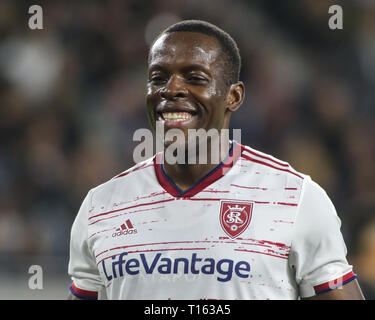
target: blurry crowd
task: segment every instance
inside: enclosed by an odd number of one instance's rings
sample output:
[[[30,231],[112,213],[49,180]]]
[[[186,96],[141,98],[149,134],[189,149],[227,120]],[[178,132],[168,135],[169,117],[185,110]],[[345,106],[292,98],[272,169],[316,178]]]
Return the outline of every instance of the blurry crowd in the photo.
[[[231,127],[243,130],[240,142],[289,162],[296,169],[309,175],[325,189],[335,205],[342,223],[342,230],[348,249],[348,259],[354,264],[368,298],[375,297],[375,1],[331,1],[193,0],[185,1],[137,0],[83,1],[38,1],[43,10],[43,30],[29,30],[28,25],[30,2],[0,0],[0,271],[17,271],[24,258],[39,257],[62,262],[55,268],[66,273],[71,225],[83,199],[89,190],[133,165],[133,132],[139,128],[149,128],[145,111],[146,65],[148,45],[164,27],[183,19],[203,19],[218,25],[231,34],[238,43],[242,57],[241,80],[246,84],[245,104],[232,116]],[[330,30],[328,26],[330,4],[342,5],[344,16],[344,30]]]

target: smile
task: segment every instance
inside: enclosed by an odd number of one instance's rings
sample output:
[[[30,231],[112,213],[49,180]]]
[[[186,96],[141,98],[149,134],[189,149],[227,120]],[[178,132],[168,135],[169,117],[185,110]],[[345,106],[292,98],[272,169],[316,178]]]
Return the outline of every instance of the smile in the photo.
[[[170,121],[175,122],[188,120],[192,118],[192,114],[191,114],[187,112],[163,112],[162,115],[163,119],[167,121]]]

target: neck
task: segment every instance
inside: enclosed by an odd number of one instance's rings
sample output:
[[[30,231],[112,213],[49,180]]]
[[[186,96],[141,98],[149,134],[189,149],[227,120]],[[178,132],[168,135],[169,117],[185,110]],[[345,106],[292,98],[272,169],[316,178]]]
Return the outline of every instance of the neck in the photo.
[[[163,166],[165,172],[173,181],[180,189],[184,191],[196,183],[202,178],[219,165],[227,156],[232,145],[232,142],[228,140],[226,143],[222,143],[218,144],[221,146],[218,151],[216,146],[213,148],[209,142],[207,148],[204,153],[207,155],[206,160],[201,163],[197,160],[201,159],[199,152],[199,148],[192,153],[197,156],[194,157],[196,161],[184,161],[184,163],[180,163],[170,164],[165,160]],[[191,159],[187,153],[185,160]]]

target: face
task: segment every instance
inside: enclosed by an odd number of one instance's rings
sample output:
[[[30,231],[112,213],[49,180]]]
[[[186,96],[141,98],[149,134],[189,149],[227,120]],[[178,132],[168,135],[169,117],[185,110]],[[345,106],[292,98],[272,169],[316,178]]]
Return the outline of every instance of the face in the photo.
[[[175,128],[182,130],[186,142],[188,129],[203,129],[208,130],[212,128],[219,129],[228,127],[229,120],[228,107],[228,90],[224,85],[224,76],[220,61],[221,46],[215,38],[200,33],[184,32],[174,32],[160,37],[151,48],[148,70],[148,76],[147,95],[146,99],[149,118],[154,128],[156,121],[161,121],[164,125],[165,132]]]

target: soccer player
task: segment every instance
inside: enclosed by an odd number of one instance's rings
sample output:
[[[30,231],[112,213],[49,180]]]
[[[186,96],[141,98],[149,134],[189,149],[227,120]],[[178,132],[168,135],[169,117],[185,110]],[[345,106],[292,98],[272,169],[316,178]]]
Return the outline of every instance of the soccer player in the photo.
[[[166,133],[178,129],[181,135],[170,141],[165,140],[164,150],[88,192],[72,227],[69,270],[72,281],[70,298],[75,299],[302,299],[364,299],[352,268],[346,260],[346,249],[340,230],[340,221],[328,196],[310,177],[296,171],[287,163],[234,141],[221,144],[219,163],[215,163],[209,156],[205,163],[175,162],[167,160],[166,151],[173,143],[184,146],[189,152],[189,129],[218,130],[228,129],[230,117],[242,104],[244,97],[244,84],[239,80],[240,56],[236,43],[228,34],[216,26],[202,21],[188,20],[173,25],[161,33],[154,42],[149,50],[147,101],[148,116],[154,129],[157,122],[163,124]],[[217,149],[212,139],[207,139],[207,154]]]

